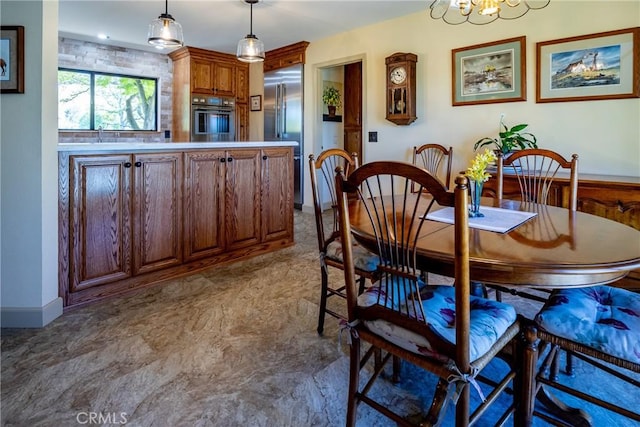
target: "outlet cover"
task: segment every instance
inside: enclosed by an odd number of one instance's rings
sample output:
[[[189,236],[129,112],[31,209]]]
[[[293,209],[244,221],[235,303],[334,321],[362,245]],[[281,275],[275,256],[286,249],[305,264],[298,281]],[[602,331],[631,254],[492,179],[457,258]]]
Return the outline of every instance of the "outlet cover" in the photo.
[[[378,135],[377,131],[372,131],[374,132],[368,132],[368,141],[372,143],[377,143],[378,141]]]

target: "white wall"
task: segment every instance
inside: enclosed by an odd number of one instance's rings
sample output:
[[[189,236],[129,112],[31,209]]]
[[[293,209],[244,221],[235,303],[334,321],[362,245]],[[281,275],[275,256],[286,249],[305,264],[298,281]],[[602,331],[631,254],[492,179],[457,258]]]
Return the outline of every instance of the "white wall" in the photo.
[[[3,1],[0,6],[1,25],[23,25],[25,29],[25,94],[0,94],[1,184],[1,292],[2,326],[42,326],[62,313],[62,301],[58,298],[57,261],[57,73],[57,31],[58,1]]]
[[[305,82],[305,123],[313,125],[305,128],[305,151],[310,152],[322,136],[316,118],[321,114],[318,87],[321,83],[318,70],[329,65],[350,62],[356,57],[363,57],[363,135],[370,131],[378,131],[378,143],[364,142],[362,161],[389,160],[410,161],[412,146],[432,142],[454,146],[454,171],[464,170],[473,155],[473,142],[485,136],[496,136],[500,114],[504,112],[506,124],[529,123],[529,130],[537,136],[540,147],[555,150],[568,157],[574,152],[580,155],[579,172],[640,177],[640,99],[570,102],[537,104],[535,98],[536,42],[640,26],[640,1],[577,1],[553,0],[546,9],[531,12],[516,21],[497,21],[485,26],[462,25],[454,26],[431,19],[426,11],[365,27],[311,43],[306,51]],[[451,100],[451,49],[515,37],[526,35],[526,67],[527,101],[452,107]],[[385,120],[385,57],[397,52],[411,52],[418,55],[417,72],[417,121],[408,126],[398,126]],[[306,178],[305,210],[312,205],[310,186]]]

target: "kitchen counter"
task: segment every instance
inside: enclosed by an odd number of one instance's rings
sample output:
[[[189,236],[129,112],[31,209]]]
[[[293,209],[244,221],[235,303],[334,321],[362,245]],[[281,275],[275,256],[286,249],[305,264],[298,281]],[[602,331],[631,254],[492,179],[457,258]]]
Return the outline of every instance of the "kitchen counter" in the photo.
[[[59,294],[63,297],[65,307],[77,306],[124,293],[207,268],[285,248],[294,244],[293,209],[294,177],[294,152],[298,142],[264,141],[220,143],[130,143],[109,141],[100,143],[67,143],[58,145]]]
[[[89,143],[62,143],[57,145],[57,151],[61,152],[68,151],[72,151],[76,152],[83,151],[135,151],[158,150],[166,150],[179,151],[187,149],[209,149],[213,148],[217,149],[254,148],[277,147],[294,147],[300,144],[296,141],[243,141],[241,142],[211,142],[207,143],[197,142],[146,143],[133,143],[111,142]]]

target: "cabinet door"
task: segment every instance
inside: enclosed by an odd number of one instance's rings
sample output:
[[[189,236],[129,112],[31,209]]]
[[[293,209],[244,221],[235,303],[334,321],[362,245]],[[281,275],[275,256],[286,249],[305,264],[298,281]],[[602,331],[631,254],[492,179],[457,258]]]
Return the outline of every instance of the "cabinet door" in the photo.
[[[262,219],[262,242],[267,241],[293,237],[293,154],[291,148],[273,148],[262,150],[262,189],[261,193]]]
[[[248,103],[249,99],[249,68],[246,66],[238,65],[236,68],[236,87],[235,94],[237,103]]]
[[[249,111],[248,104],[244,103],[237,103],[236,106],[236,141],[247,141],[249,138]]]
[[[214,94],[214,90],[215,86],[213,78],[214,76],[214,63],[203,60],[197,60],[193,59],[191,63],[192,71],[192,92],[196,92],[210,94]]]
[[[131,245],[131,157],[127,155],[112,155],[84,156],[80,155],[70,157],[70,192],[69,196],[70,216],[69,222],[70,260],[70,293],[95,286],[127,278],[132,275]]]
[[[225,241],[224,234],[224,164],[220,161],[226,157],[224,149],[215,151],[197,152],[185,152],[184,218],[184,255],[185,261],[216,255],[224,250]]]
[[[215,78],[214,91],[216,95],[225,96],[235,96],[235,78],[236,70],[234,64],[221,62],[217,62],[215,65]]]
[[[134,274],[144,273],[180,264],[182,260],[182,219],[181,215],[182,207],[181,189],[182,177],[182,153],[148,153],[134,155],[134,216],[133,223],[135,240],[134,245]]]
[[[259,243],[260,237],[260,150],[248,150],[227,150],[226,169],[226,187],[225,192],[227,249],[235,249],[249,246]]]

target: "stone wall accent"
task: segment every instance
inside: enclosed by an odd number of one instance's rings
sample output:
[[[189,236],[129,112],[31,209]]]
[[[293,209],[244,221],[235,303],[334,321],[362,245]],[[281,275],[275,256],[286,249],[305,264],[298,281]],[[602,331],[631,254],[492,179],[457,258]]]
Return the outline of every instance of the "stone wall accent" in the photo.
[[[166,53],[157,53],[72,39],[60,36],[59,40],[58,67],[86,70],[158,78],[160,92],[159,101],[160,111],[158,127],[158,132],[139,131],[135,132],[104,132],[103,140],[113,142],[165,142],[164,131],[172,129],[172,91],[173,65],[171,60]],[[97,131],[59,131],[59,143],[72,143],[97,142]]]

